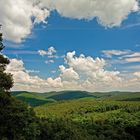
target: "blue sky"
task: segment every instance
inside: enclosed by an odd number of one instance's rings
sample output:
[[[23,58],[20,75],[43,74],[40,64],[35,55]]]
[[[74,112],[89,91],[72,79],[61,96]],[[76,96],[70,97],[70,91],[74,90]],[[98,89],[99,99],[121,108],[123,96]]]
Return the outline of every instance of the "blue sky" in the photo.
[[[118,74],[111,75],[111,77],[115,76],[117,80],[121,77],[123,81],[130,77],[129,81],[135,80],[136,84],[139,84],[140,80],[140,39],[140,16],[138,10],[134,12],[128,12],[127,18],[126,15],[119,25],[117,21],[113,21],[113,26],[108,22],[106,22],[102,18],[100,22],[97,18],[90,19],[86,18],[72,17],[66,14],[59,13],[57,9],[51,11],[48,17],[43,19],[45,22],[34,23],[29,34],[22,37],[22,41],[17,41],[10,35],[5,38],[4,42],[6,47],[3,53],[7,56],[12,60],[14,59],[18,61],[22,62],[22,70],[27,72],[25,73],[32,78],[36,76],[39,78],[47,81],[50,77],[52,80],[52,82],[56,83],[61,81],[64,86],[63,88],[53,86],[48,88],[50,90],[62,90],[69,89],[65,83],[66,82],[74,82],[78,79],[80,84],[84,78],[89,82],[91,77],[87,75],[88,71],[87,69],[86,73],[83,77],[83,71],[77,70],[76,63],[77,67],[81,59],[85,62],[89,63],[88,57],[89,57],[96,61],[97,57],[104,60],[106,64],[100,64],[102,65],[99,70],[106,72],[100,76],[102,77],[107,72],[109,76],[113,72],[119,72],[119,76]],[[102,87],[101,91],[118,90],[134,90],[133,84],[131,89],[125,87],[119,86],[117,87],[111,86],[107,89]],[[66,74],[72,69],[72,74],[76,75],[77,74],[79,78],[77,79],[69,79]],[[90,83],[93,87],[91,88],[94,92],[94,84],[96,85],[96,80],[99,85],[102,83],[98,78]],[[72,89],[86,90],[85,86],[79,85],[81,86],[73,86]],[[48,50],[51,46],[55,51],[48,55]],[[40,55],[39,50],[46,51],[46,54]],[[69,56],[74,50],[75,52],[70,61]],[[97,76],[98,74],[91,68],[91,73]],[[15,86],[14,90],[19,90],[19,86]],[[95,87],[95,91],[99,90],[100,86]],[[84,59],[79,55],[84,54]],[[4,27],[4,36],[6,31],[5,26]],[[34,17],[31,20],[32,24],[34,21]],[[64,69],[59,67],[63,64]],[[18,31],[18,28],[15,27],[15,30]],[[90,64],[86,66],[90,67]],[[28,88],[24,88],[28,90]],[[104,78],[107,79],[108,77]]]
[[[22,44],[18,44],[14,47],[9,46],[12,44],[6,42],[6,48],[3,53],[8,54],[11,59],[16,57],[23,60],[27,69],[39,70],[40,71],[39,75],[47,77],[50,75],[51,70],[57,69],[58,66],[64,63],[63,58],[57,59],[54,64],[44,65],[45,61],[48,57],[42,57],[38,55],[37,50],[46,50],[53,45],[57,51],[58,55],[64,55],[70,51],[76,51],[77,55],[84,54],[87,56],[98,57],[104,57],[101,50],[125,50],[140,51],[140,41],[139,37],[140,33],[140,25],[132,27],[126,27],[136,23],[131,19],[138,20],[138,14],[129,15],[128,19],[124,21],[121,27],[109,28],[105,28],[98,24],[96,20],[89,21],[85,20],[78,20],[66,18],[61,17],[57,12],[53,12],[51,16],[49,17],[47,25],[43,24],[38,25],[34,28],[32,33],[30,37],[26,39]],[[33,54],[26,54],[26,51],[32,51],[37,53]],[[19,53],[25,50],[25,53],[21,54]],[[17,53],[13,53],[14,50]]]

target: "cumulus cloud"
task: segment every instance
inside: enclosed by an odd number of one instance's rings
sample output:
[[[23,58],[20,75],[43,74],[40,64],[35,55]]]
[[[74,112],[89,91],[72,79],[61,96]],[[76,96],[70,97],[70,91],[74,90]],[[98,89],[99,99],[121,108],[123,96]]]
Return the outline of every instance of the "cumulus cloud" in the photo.
[[[51,85],[52,90],[56,88],[57,90],[57,88],[62,90],[63,89],[63,85],[60,77],[59,77],[55,79],[54,79],[50,77],[50,78],[47,79],[48,84]],[[53,87],[53,88],[52,89],[52,87]]]
[[[9,65],[7,67],[6,72],[13,74],[14,81],[14,85],[13,90],[20,90],[35,91],[42,92],[55,89],[58,90],[62,85],[61,80],[60,78],[52,79],[54,78],[43,79],[38,76],[31,76],[29,71],[25,69],[24,64],[22,60],[14,59],[9,60],[11,61]]]
[[[47,8],[51,10],[57,10],[58,13],[63,16],[66,17],[78,19],[84,19],[91,20],[95,18],[96,18],[98,22],[104,26],[108,27],[119,26],[122,22],[123,20],[127,18],[127,17],[131,12],[135,12],[139,10],[138,1],[136,0],[104,0],[106,1],[100,0],[82,0],[78,1],[74,0],[68,1],[70,0],[58,0],[54,1],[46,0],[41,0],[42,4],[43,5],[47,5]]]
[[[82,0],[78,1],[74,0],[68,1],[70,0],[13,0],[15,1],[9,0],[1,0],[0,3],[0,22],[3,26],[3,30],[5,39],[15,42],[20,42],[24,39],[29,35],[31,34],[32,29],[34,26],[34,24],[38,24],[42,22],[47,24],[47,19],[45,18],[49,17],[51,11],[56,10],[60,15],[65,17],[79,19],[79,20],[84,19],[88,20],[97,19],[98,23],[106,27],[109,27],[120,26],[123,20],[125,20],[130,13],[139,11],[138,0],[86,0]]]
[[[91,85],[90,89],[94,90],[98,90],[100,89],[105,90],[105,89],[107,85],[111,87],[115,87],[121,80],[121,78],[119,76],[119,72],[117,71],[109,71],[105,69],[106,63],[106,61],[104,59],[96,58],[95,59],[89,56],[87,57],[82,54],[78,57],[74,56],[76,55],[75,52],[68,52],[65,59],[66,62],[69,67],[70,70],[70,68],[72,69],[78,74],[80,78],[79,83],[83,88],[84,85],[88,86],[87,85],[88,82],[90,86]],[[102,88],[98,87],[101,86],[102,86]],[[84,88],[86,88],[85,86]]]
[[[26,69],[24,66],[24,62],[21,60],[15,59],[11,59],[10,63],[7,67],[6,71],[13,74],[14,82],[14,86],[12,90],[23,90],[32,91],[43,92],[50,91],[71,90],[77,90],[98,91],[102,91],[123,90],[127,90],[136,91],[140,90],[140,73],[139,71],[132,73],[124,73],[114,70],[116,71],[107,70],[106,67],[107,64],[105,60],[101,58],[94,58],[90,56],[86,56],[82,54],[80,56],[76,56],[76,52],[72,51],[74,52],[68,52],[65,57],[65,65],[66,66],[62,65],[59,66],[59,70],[60,74],[58,73],[55,78],[50,77],[46,77],[46,79],[41,78],[35,74],[36,71],[34,70],[31,71]],[[29,74],[33,72],[34,71],[34,76]]]
[[[34,4],[34,0],[13,0],[15,1],[7,0],[0,0],[0,23],[1,25],[2,23],[3,27],[4,38],[11,41],[19,43],[25,38],[32,33],[31,32],[31,31],[35,23],[39,23],[42,22],[46,23],[45,19],[49,16],[49,12],[47,9],[43,9],[38,5],[35,2]],[[34,17],[34,21],[32,20]]]
[[[61,77],[63,81],[68,81],[79,80],[79,76],[78,73],[75,72],[72,67],[68,68],[65,68],[62,64],[60,67],[59,65],[59,68],[61,72],[60,78]]]

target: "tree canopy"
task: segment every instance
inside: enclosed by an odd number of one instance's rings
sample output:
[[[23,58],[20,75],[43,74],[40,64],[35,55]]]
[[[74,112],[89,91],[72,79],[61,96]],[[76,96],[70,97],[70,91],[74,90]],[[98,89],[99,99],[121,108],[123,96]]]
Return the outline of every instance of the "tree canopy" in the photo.
[[[13,84],[13,79],[11,74],[5,72],[6,67],[10,62],[8,58],[4,57],[1,53],[1,52],[4,48],[3,42],[1,41],[3,41],[2,34],[1,32],[0,34],[0,92],[7,92],[12,88]]]

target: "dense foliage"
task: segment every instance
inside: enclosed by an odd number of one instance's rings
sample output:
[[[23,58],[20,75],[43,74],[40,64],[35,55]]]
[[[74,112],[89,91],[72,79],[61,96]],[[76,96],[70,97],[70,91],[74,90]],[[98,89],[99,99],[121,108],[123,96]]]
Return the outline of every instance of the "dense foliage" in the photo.
[[[83,129],[78,125],[70,120],[67,120],[63,118],[64,119],[60,118],[56,118],[52,119],[53,118],[45,119],[45,118],[40,120],[40,132],[41,132],[39,137],[37,138],[40,140],[48,140],[46,139],[51,140],[85,140],[91,138],[87,134],[86,130]]]
[[[13,82],[12,75],[11,74],[7,74],[5,71],[6,65],[7,65],[11,62],[1,54],[0,55],[0,92],[5,92],[9,90],[11,90],[9,89],[13,86]],[[5,47],[4,46],[2,42],[2,33],[0,33],[0,51],[3,51],[1,50]]]
[[[36,107],[35,110],[37,114],[40,118],[46,118],[46,121],[51,119],[52,123],[57,124],[59,120],[59,124],[71,123],[67,125],[65,130],[61,129],[59,129],[59,131],[63,130],[64,132],[70,125],[72,126],[72,130],[74,130],[78,128],[78,132],[82,132],[81,135],[82,136],[83,132],[86,137],[85,140],[136,140],[140,139],[140,104],[139,102],[113,101],[98,101],[90,100],[86,99],[88,100],[77,100],[60,102],[41,106],[40,107]],[[56,127],[46,125],[46,130],[50,130],[55,132],[55,129],[57,129],[58,125],[54,126]],[[53,137],[51,139],[55,139],[56,133],[52,133]],[[48,135],[47,131],[46,133],[42,133],[46,136],[48,136]],[[71,139],[68,135],[67,139]],[[72,138],[72,139],[76,139],[76,137]]]
[[[29,140],[34,139],[36,138],[40,131],[39,132],[37,121],[33,110],[23,103],[22,102],[17,100],[18,99],[13,98],[8,95],[4,93],[1,93],[0,96],[0,140],[2,139],[15,140]]]
[[[43,94],[37,93],[31,93],[22,91],[24,92],[15,92],[11,95],[13,95],[17,98],[30,104],[34,106],[39,105],[34,109],[38,118],[39,134],[36,138],[38,140],[47,140],[45,139],[52,140],[140,140],[140,103],[138,99],[140,98],[140,93],[116,92],[105,93],[87,93],[86,98],[82,91],[81,93],[75,91],[70,97],[70,92],[61,92],[41,93]],[[52,99],[52,97],[62,100],[56,101],[56,100],[51,103],[43,103],[43,101]],[[92,95],[92,97],[88,94]]]
[[[93,98],[87,98],[71,100],[62,101],[51,103],[49,103],[35,107],[34,109],[36,113],[37,117],[35,115],[33,110],[29,107],[13,98],[9,98],[5,97],[7,100],[2,99],[0,102],[4,104],[2,108],[5,110],[0,114],[2,114],[0,120],[2,120],[1,123],[0,133],[3,139],[7,138],[9,140],[21,140],[19,139],[28,140],[32,139],[37,140],[96,140],[140,140],[140,103],[135,101],[114,101],[110,99],[104,100],[96,100]],[[23,94],[32,98],[37,98],[37,96],[34,97],[35,93],[33,93],[29,96],[29,93]],[[23,97],[22,91],[21,93],[16,93],[17,97],[22,94]],[[3,127],[1,126],[5,126],[5,130]]]

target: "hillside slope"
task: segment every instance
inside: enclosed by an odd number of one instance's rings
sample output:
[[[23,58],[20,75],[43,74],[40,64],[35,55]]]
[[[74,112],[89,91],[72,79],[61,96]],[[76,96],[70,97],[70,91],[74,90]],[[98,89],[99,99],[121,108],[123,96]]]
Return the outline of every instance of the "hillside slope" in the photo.
[[[119,140],[123,139],[124,140],[139,140],[140,136],[140,102],[132,101],[106,101],[108,100],[101,101],[85,99],[83,100],[72,100],[53,103],[40,106],[34,108],[35,111],[37,116],[42,119],[46,119],[48,121],[52,121],[53,123],[57,123],[59,119],[60,120],[67,123],[70,121],[78,127],[81,128],[87,133],[86,136],[90,136],[89,140],[115,140],[113,139]]]
[[[13,92],[12,95],[18,99],[30,105],[31,106],[36,106],[43,105],[43,104],[55,102],[55,100],[51,99],[46,99],[45,97],[41,96],[38,95],[38,93],[34,93],[28,92],[22,91],[24,92]]]
[[[23,91],[15,91],[17,92],[12,92],[12,95],[18,99],[23,101],[27,103],[32,106],[37,106],[58,101],[71,100],[76,100],[74,99],[81,100],[110,100],[129,101],[140,101],[140,93],[138,92],[135,93],[131,92],[103,92],[96,92],[92,93],[84,91],[66,91],[42,93],[29,92]]]

